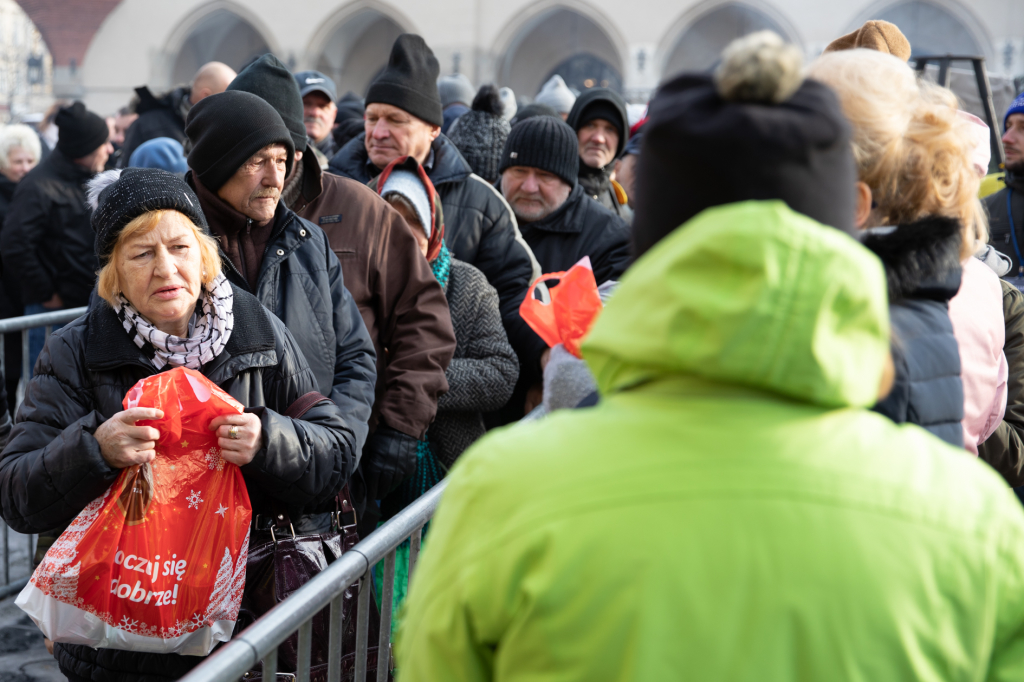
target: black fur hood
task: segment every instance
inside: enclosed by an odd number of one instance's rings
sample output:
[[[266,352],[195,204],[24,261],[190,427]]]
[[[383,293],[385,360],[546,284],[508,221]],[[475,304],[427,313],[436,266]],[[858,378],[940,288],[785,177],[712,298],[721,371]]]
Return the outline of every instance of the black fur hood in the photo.
[[[961,274],[960,253],[962,238],[961,222],[957,219],[935,216],[930,216],[915,222],[894,227],[883,227],[866,230],[860,235],[862,243],[880,257],[885,267],[890,301],[912,298],[921,298],[943,301],[951,299],[959,291]]]

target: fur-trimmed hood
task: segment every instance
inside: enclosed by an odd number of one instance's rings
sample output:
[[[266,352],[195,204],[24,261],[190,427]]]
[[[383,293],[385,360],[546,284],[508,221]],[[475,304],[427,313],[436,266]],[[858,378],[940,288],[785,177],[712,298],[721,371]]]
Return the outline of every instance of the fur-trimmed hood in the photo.
[[[962,241],[961,223],[956,219],[937,216],[929,216],[913,223],[892,227],[880,227],[867,230],[860,234],[862,243],[879,257],[885,265],[890,301],[912,298],[922,298],[946,302],[959,291],[961,274],[960,253]]]

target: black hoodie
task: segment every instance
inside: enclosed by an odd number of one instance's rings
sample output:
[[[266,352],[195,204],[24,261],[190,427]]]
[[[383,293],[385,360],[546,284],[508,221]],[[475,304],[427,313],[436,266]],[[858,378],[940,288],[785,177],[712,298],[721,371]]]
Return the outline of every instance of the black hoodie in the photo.
[[[629,126],[625,102],[620,95],[607,88],[595,88],[585,92],[578,97],[567,119],[567,123],[578,133],[586,118],[587,110],[596,105],[601,106],[614,120],[608,121],[618,128],[619,136],[615,159],[621,154],[629,137]],[[586,165],[581,158],[579,164],[579,174],[578,181],[588,195],[617,214],[628,223],[632,221],[632,212],[619,195],[611,179],[611,175],[614,169],[614,161],[601,168],[596,168]]]

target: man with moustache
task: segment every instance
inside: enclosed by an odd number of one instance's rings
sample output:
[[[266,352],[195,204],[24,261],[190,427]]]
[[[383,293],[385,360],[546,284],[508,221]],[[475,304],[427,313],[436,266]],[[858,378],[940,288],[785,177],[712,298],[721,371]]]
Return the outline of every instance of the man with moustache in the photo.
[[[323,395],[328,396],[346,412],[360,452],[366,439],[376,380],[376,355],[355,301],[343,284],[341,266],[321,228],[297,216],[280,200],[284,181],[294,163],[295,147],[292,137],[277,111],[261,98],[248,92],[228,91],[203,99],[190,111],[185,131],[192,144],[186,180],[196,192],[211,230],[220,243],[225,275],[236,285],[252,293],[287,325],[304,355]],[[295,528],[301,532],[321,532],[321,528]]]

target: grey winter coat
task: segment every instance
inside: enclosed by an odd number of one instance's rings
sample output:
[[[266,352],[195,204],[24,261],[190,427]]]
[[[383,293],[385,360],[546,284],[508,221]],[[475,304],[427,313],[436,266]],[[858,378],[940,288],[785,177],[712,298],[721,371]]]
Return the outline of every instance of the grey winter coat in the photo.
[[[443,466],[450,468],[462,452],[485,433],[482,413],[500,409],[513,393],[519,373],[519,364],[502,325],[497,292],[477,268],[453,258],[446,293],[457,343],[454,356],[445,374],[450,390],[439,398],[436,418],[428,432],[428,438],[435,447],[435,454]]]

